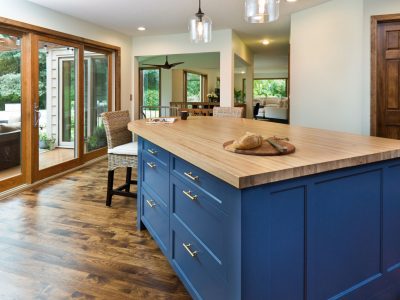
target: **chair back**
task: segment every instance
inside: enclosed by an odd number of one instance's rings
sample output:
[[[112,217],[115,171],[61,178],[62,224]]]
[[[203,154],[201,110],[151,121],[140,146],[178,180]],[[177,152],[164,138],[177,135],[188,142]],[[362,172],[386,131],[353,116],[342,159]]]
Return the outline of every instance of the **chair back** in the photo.
[[[227,117],[242,118],[243,116],[243,107],[214,107],[213,110],[213,117]]]
[[[108,149],[111,149],[120,145],[126,144],[132,142],[132,133],[128,130],[127,126],[130,121],[129,111],[117,111],[113,112],[106,112],[101,114],[106,132]]]

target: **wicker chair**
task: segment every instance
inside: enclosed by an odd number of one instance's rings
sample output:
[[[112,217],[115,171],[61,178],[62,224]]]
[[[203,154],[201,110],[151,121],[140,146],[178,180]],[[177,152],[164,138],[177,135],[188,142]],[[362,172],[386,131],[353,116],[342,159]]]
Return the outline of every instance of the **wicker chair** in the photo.
[[[213,110],[213,117],[227,117],[242,118],[243,116],[243,107],[214,107]]]
[[[108,152],[108,179],[107,192],[106,205],[111,207],[112,197],[113,195],[117,195],[137,198],[137,193],[130,192],[130,184],[137,184],[137,180],[131,180],[132,168],[137,168],[137,161],[138,147],[137,142],[132,142],[132,133],[127,128],[127,124],[130,122],[129,111],[117,111],[115,112],[106,112],[101,115],[104,123],[107,138]],[[114,180],[114,173],[115,169],[120,167],[127,168],[125,184],[115,189],[113,188]]]

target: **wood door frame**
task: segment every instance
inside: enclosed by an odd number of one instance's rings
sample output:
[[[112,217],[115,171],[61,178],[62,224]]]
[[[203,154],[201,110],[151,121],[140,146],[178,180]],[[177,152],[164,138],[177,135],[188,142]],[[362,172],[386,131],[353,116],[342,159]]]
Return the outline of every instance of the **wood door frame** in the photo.
[[[103,148],[85,154],[83,138],[78,142],[78,158],[74,160],[72,164],[67,162],[60,165],[52,171],[43,171],[43,175],[35,176],[33,169],[38,162],[33,160],[34,155],[32,145],[38,142],[37,137],[33,137],[33,125],[34,117],[32,113],[34,101],[35,83],[37,79],[37,74],[34,74],[37,67],[33,63],[34,58],[37,54],[37,45],[34,40],[38,36],[56,40],[62,44],[72,43],[78,45],[79,53],[83,53],[79,61],[83,61],[84,55],[84,48],[91,48],[97,51],[109,54],[109,64],[112,62],[109,72],[109,101],[115,100],[109,107],[116,110],[121,110],[121,48],[116,46],[42,27],[2,17],[0,17],[0,28],[6,32],[14,35],[21,36],[21,90],[21,117],[22,121],[21,130],[21,143],[23,146],[21,150],[21,174],[7,179],[1,180],[1,185],[0,192],[4,191],[25,183],[29,184],[58,172],[64,171],[68,168],[77,167],[88,161],[98,157],[106,155],[107,149]],[[84,92],[83,79],[84,69],[83,64],[79,63],[78,68],[82,78],[78,78],[78,89],[77,91],[79,99],[83,99]],[[83,137],[83,113],[83,101],[79,101],[82,103],[82,108],[78,103],[78,119],[77,132],[79,136]]]
[[[39,130],[34,126],[34,122],[31,122],[31,129],[30,134],[32,138],[32,145],[37,145],[32,147],[31,154],[32,167],[31,169],[33,181],[37,181],[59,173],[67,169],[77,167],[82,164],[80,154],[83,147],[83,140],[80,134],[83,124],[80,120],[80,117],[83,113],[80,108],[80,102],[82,102],[82,98],[81,91],[83,83],[83,74],[78,73],[77,82],[77,91],[76,100],[78,104],[76,107],[76,116],[77,121],[75,125],[77,134],[76,137],[77,142],[75,143],[76,147],[73,152],[78,155],[74,159],[57,164],[41,170],[40,168],[39,153]],[[80,58],[83,47],[81,44],[73,42],[46,36],[34,34],[32,41],[32,58],[31,62],[32,68],[32,88],[32,94],[30,107],[34,107],[35,103],[39,104],[39,97],[38,99],[39,92],[38,88],[39,76],[39,42],[45,42],[52,43],[68,47],[73,47],[78,49],[78,60],[76,63],[77,68],[79,71],[81,63]]]
[[[370,96],[371,98],[371,103],[370,110],[371,108],[370,119],[370,133],[373,137],[377,135],[377,123],[378,91],[378,27],[380,23],[392,22],[400,21],[400,14],[390,14],[386,15],[379,15],[371,16],[371,92]]]

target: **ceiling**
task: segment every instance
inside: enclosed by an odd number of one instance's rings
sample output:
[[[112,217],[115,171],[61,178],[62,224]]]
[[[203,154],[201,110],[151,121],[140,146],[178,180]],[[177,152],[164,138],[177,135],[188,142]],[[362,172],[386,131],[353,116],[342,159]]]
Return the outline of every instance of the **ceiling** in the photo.
[[[29,0],[29,1],[54,10],[112,29],[130,36],[161,35],[187,32],[187,21],[197,10],[198,0],[110,0]],[[244,0],[202,0],[202,10],[213,20],[213,30],[233,28],[255,54],[272,55],[287,55],[289,50],[290,15],[295,12],[326,2],[331,0],[299,0],[294,3],[287,3],[286,0],[281,0],[280,7],[280,17],[278,21],[267,24],[250,24],[245,22],[243,17],[244,11]],[[260,43],[263,38],[271,41],[270,45],[265,46]],[[144,26],[148,29],[143,32],[136,31],[138,26]]]

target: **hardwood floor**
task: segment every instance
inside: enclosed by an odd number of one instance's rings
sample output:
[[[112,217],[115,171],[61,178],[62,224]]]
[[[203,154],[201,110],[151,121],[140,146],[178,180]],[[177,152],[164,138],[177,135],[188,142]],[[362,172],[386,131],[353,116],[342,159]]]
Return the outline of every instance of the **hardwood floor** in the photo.
[[[146,231],[138,232],[135,227],[136,217],[136,200],[117,196],[113,197],[113,208],[105,207],[106,183],[106,161],[97,164],[72,173],[14,197],[0,201],[0,299],[161,299],[191,299],[154,241]],[[124,170],[116,170],[116,179],[125,177]]]

